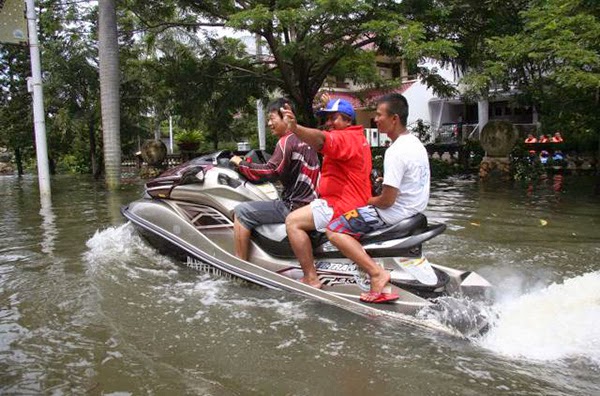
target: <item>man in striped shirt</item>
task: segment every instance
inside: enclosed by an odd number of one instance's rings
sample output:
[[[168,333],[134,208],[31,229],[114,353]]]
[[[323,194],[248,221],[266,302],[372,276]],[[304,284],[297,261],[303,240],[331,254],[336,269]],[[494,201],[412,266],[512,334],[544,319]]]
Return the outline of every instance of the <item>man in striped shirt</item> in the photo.
[[[289,131],[280,111],[285,105],[291,105],[287,99],[281,98],[274,101],[267,106],[268,118],[268,125],[272,133],[279,138],[273,154],[266,164],[244,162],[241,157],[234,157],[230,160],[238,167],[238,171],[250,181],[257,183],[276,180],[280,180],[283,186],[281,200],[269,201],[256,201],[239,204],[235,209],[234,229],[235,251],[236,256],[244,260],[248,260],[249,254],[249,243],[252,229],[262,224],[283,223],[290,212],[306,205],[318,196],[315,191],[320,168],[316,151]]]

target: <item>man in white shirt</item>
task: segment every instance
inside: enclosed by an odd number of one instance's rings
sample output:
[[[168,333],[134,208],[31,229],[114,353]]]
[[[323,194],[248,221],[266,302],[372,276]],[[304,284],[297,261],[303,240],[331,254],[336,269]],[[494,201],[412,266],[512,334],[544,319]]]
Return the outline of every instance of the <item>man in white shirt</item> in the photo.
[[[370,292],[361,294],[361,301],[371,303],[384,303],[393,301],[399,298],[397,294],[383,292],[390,279],[390,273],[379,266],[365,251],[359,241],[363,235],[378,229],[394,225],[401,220],[412,216],[424,210],[428,203],[430,187],[430,171],[427,151],[421,142],[407,130],[408,104],[404,96],[397,94],[390,94],[383,97],[378,103],[375,121],[379,131],[387,134],[392,139],[392,144],[386,151],[384,161],[383,189],[381,195],[370,198],[367,205],[347,212],[330,223],[326,232],[329,239],[344,255],[355,262],[370,275],[371,283]]]

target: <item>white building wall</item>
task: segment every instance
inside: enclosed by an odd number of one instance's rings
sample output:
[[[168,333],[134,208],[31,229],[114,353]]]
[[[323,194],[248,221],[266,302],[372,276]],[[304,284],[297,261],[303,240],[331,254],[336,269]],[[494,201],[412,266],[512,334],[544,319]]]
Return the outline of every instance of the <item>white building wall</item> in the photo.
[[[430,106],[429,100],[437,97],[434,95],[433,90],[429,88],[424,84],[417,80],[404,94],[408,101],[409,105],[409,109],[408,126],[420,119],[431,125],[439,125],[439,123],[444,122],[448,114],[444,114],[447,110],[436,104]],[[425,67],[431,70],[435,70],[438,74],[451,83],[456,84],[456,80],[452,67],[442,67],[437,63],[433,61],[427,61],[419,65],[419,67]]]
[[[409,114],[407,124],[409,126],[414,123],[419,119],[420,119],[428,123],[432,122],[429,106],[429,100],[434,97],[433,92],[423,84],[417,81],[407,90],[403,94],[407,99],[409,106]]]

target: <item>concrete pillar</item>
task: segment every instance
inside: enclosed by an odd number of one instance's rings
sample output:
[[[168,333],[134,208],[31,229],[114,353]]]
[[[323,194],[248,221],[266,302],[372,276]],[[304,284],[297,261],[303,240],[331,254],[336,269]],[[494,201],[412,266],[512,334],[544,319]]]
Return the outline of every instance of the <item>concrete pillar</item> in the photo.
[[[489,103],[487,99],[482,99],[478,101],[478,135],[479,137],[483,128],[488,122],[489,118],[488,113],[489,115]]]

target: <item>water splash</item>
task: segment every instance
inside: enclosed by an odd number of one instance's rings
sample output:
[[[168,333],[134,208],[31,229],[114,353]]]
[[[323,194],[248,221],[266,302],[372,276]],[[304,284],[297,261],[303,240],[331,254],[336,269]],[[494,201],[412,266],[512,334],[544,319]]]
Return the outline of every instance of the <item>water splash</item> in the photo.
[[[490,318],[493,314],[491,307],[484,302],[480,301],[474,301],[468,298],[458,297],[446,296],[435,299],[436,303],[423,309],[417,313],[417,319],[440,324],[458,334],[468,338],[477,337],[488,329]]]
[[[111,268],[119,267],[127,271],[130,277],[137,277],[144,273],[151,273],[151,275],[166,275],[165,270],[175,270],[176,266],[167,258],[157,253],[155,249],[149,246],[136,232],[133,226],[129,222],[119,226],[99,230],[85,243],[89,250],[84,253],[84,260],[89,263],[89,270],[93,273],[103,272]]]
[[[600,270],[566,280],[562,283],[554,283],[544,288],[499,303],[494,307],[499,315],[492,321],[490,331],[478,341],[480,345],[497,353],[512,357],[545,361],[550,360],[584,357],[600,365]]]

